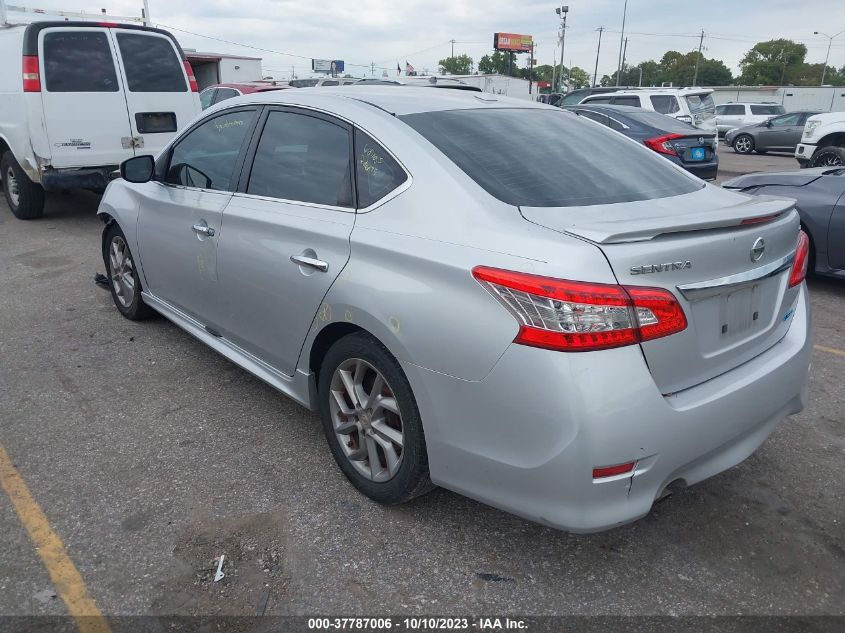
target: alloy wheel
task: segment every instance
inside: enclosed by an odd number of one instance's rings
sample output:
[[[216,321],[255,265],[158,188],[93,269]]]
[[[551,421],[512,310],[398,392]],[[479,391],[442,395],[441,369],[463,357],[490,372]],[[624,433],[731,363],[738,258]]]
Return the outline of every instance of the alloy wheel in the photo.
[[[109,252],[111,280],[117,299],[124,308],[130,308],[134,299],[134,291],[135,287],[134,268],[130,253],[127,244],[121,236],[117,235],[111,241]]]
[[[842,166],[843,162],[840,156],[832,152],[829,152],[821,157],[821,160],[816,161],[816,165],[824,167],[829,166]]]
[[[749,153],[752,149],[752,143],[751,139],[747,136],[741,136],[734,140],[734,149],[741,153]]]
[[[401,414],[393,391],[382,374],[372,365],[363,359],[349,358],[339,365],[333,374],[330,386],[330,410],[333,429],[343,453],[353,467],[364,477],[375,482],[387,482],[395,476],[402,464],[404,436]]]
[[[14,207],[18,207],[20,203],[20,191],[17,179],[11,166],[7,168],[5,180],[5,186],[10,199]]]

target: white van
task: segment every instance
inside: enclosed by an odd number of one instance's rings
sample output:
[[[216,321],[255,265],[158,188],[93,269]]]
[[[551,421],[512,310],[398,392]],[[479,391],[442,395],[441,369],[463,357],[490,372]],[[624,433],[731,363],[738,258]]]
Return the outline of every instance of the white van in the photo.
[[[715,104],[712,98],[713,89],[693,88],[676,88],[654,89],[645,88],[634,90],[591,95],[581,100],[579,104],[597,104],[628,105],[658,112],[685,122],[709,133],[716,133]]]
[[[107,22],[50,21],[0,27],[0,181],[12,212],[20,219],[38,218],[43,212],[44,192],[77,188],[103,191],[111,173],[125,159],[136,155],[157,153],[169,140],[201,111],[196,81],[176,39],[167,31],[136,25],[126,25]]]

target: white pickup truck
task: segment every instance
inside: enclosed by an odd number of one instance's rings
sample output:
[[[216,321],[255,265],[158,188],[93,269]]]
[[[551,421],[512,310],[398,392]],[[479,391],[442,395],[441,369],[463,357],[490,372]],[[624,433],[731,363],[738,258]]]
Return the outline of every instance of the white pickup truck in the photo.
[[[845,112],[832,112],[813,115],[806,121],[800,143],[796,146],[795,156],[801,167],[845,166]]]

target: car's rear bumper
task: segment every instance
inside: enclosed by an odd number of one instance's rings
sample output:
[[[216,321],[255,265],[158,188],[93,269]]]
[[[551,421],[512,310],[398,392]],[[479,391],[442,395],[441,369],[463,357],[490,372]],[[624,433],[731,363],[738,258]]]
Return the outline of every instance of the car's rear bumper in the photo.
[[[540,523],[575,532],[590,532],[614,527],[644,516],[671,482],[692,484],[738,464],[752,453],[787,415],[800,411],[805,404],[807,375],[811,352],[808,296],[804,287],[787,336],[763,354],[721,376],[673,395],[660,394],[637,346],[586,353],[559,353],[512,344],[485,380],[471,382],[402,363],[415,392],[425,428],[432,479],[437,484]],[[637,460],[634,473],[594,482],[591,469]]]
[[[680,163],[682,167],[691,173],[704,180],[712,180],[717,177],[718,169],[718,160],[705,163]]]
[[[86,189],[96,191],[103,191],[110,181],[112,172],[119,168],[116,164],[106,166],[75,169],[46,169],[41,174],[41,184],[46,191],[61,191],[71,189]]]

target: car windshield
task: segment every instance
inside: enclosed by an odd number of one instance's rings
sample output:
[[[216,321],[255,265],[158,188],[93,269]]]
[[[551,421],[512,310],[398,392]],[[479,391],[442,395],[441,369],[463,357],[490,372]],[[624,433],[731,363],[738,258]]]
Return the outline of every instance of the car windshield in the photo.
[[[503,202],[518,206],[586,206],[662,198],[689,193],[703,187],[702,183],[677,170],[655,153],[610,130],[568,113],[543,109],[506,108],[441,111],[405,115],[400,118],[428,140],[485,190]]]
[[[588,91],[578,90],[573,92],[569,93],[562,97],[558,105],[576,105],[580,103],[582,99],[589,95]]]
[[[710,93],[707,94],[700,94],[686,95],[686,101],[692,114],[704,114],[706,113],[715,114],[715,104]]]

